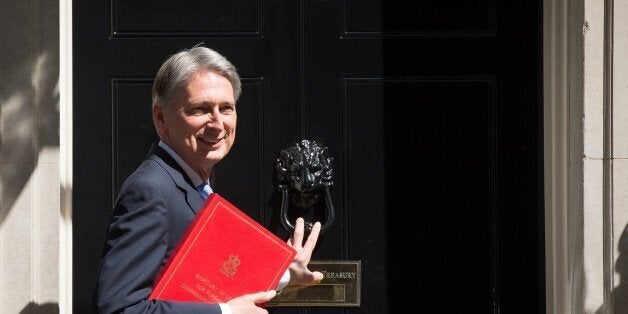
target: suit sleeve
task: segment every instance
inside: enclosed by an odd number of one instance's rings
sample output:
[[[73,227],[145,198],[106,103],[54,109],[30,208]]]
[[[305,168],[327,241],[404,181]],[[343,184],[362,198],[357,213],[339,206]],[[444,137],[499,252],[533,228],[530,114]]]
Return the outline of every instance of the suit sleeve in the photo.
[[[147,300],[153,287],[155,279],[166,258],[171,221],[165,199],[168,195],[159,186],[149,181],[137,182],[127,184],[121,191],[113,211],[106,237],[100,268],[92,301],[92,309],[94,313],[210,313],[221,314],[220,305],[198,302],[183,302]]]

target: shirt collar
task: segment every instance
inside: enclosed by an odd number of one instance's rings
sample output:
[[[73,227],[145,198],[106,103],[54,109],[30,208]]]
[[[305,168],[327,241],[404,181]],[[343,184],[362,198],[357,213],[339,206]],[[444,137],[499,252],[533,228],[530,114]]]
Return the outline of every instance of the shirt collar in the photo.
[[[166,144],[160,140],[158,145],[166,151],[181,167],[187,175],[191,180],[195,188],[204,182],[201,178],[187,163]],[[209,179],[205,183],[209,184]]]

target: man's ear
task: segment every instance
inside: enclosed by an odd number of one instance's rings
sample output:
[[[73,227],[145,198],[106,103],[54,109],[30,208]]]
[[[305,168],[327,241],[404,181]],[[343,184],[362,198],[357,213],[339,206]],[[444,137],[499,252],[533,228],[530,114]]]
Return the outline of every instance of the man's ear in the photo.
[[[162,107],[158,105],[153,105],[152,108],[152,117],[157,133],[161,136],[162,132],[165,132],[165,125],[164,112]]]

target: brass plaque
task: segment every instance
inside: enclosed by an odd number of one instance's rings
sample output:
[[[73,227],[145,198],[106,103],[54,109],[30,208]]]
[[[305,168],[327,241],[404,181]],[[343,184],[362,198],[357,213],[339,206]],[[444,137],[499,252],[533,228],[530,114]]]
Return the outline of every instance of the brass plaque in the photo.
[[[329,260],[327,261],[310,261],[308,267],[312,270],[316,270],[322,272],[324,276],[323,280],[317,285],[307,286],[302,287],[288,286],[266,305],[270,307],[308,306],[325,307],[360,307],[361,268],[361,261],[347,261]]]

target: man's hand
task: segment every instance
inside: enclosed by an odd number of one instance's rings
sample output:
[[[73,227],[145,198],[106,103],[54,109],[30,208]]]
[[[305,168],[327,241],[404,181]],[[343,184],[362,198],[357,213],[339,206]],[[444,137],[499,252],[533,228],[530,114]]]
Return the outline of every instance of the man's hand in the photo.
[[[296,225],[292,238],[288,239],[287,243],[297,251],[296,255],[289,267],[290,275],[290,279],[289,286],[311,285],[319,283],[323,278],[323,273],[316,271],[312,272],[307,267],[310,260],[319,235],[321,226],[320,222],[316,222],[313,226],[311,231],[304,245],[303,243],[304,235],[304,218],[297,218]]]
[[[269,301],[276,296],[276,291],[271,290],[269,291],[264,291],[251,294],[247,294],[230,300],[226,303],[228,304],[232,314],[266,314],[269,312],[267,310],[259,306],[258,304],[262,304]]]

